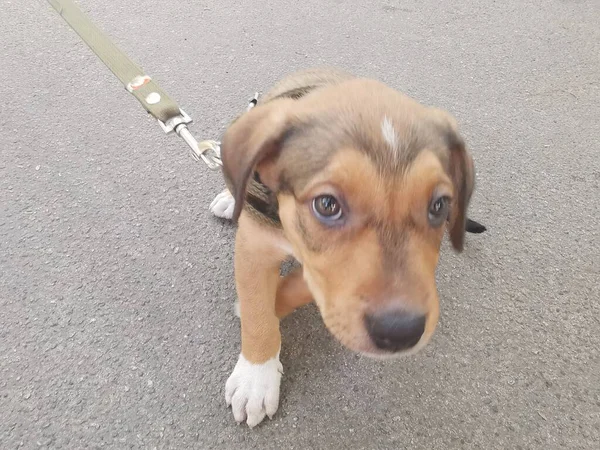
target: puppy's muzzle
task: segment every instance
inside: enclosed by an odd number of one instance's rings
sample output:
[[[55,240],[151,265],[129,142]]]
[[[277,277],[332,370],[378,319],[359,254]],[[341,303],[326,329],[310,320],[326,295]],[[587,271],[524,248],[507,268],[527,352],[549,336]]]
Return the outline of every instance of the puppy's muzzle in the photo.
[[[396,311],[388,311],[384,313],[368,314],[364,317],[366,328],[371,339],[378,349],[390,352],[397,352],[410,349],[418,343],[422,336],[425,330],[426,320],[426,316],[404,311],[398,310]]]

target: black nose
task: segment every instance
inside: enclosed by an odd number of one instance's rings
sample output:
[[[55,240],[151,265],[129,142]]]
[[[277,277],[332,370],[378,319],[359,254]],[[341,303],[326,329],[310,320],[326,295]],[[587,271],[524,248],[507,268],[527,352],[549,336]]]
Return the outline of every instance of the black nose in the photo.
[[[376,315],[365,315],[366,327],[371,338],[376,346],[380,349],[395,352],[410,348],[417,344],[424,332],[426,319],[424,315],[417,315],[401,311],[392,311],[394,312],[379,313]]]

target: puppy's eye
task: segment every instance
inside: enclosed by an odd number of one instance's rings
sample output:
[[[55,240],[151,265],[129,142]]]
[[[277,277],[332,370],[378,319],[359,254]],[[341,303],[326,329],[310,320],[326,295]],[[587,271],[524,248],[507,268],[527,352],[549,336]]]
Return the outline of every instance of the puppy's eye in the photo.
[[[429,207],[428,215],[428,219],[431,226],[436,227],[441,226],[448,217],[450,200],[446,195],[441,197],[434,197]]]
[[[313,211],[317,218],[323,222],[328,223],[334,222],[342,217],[342,209],[339,201],[334,197],[330,195],[321,195],[313,198],[312,207]]]

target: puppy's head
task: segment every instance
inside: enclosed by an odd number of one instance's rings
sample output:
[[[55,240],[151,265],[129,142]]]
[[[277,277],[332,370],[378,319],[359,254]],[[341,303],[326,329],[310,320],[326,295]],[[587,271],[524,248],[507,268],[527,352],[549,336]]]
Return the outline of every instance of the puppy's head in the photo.
[[[277,196],[282,225],[296,256],[303,266],[304,276],[329,330],[347,347],[371,356],[414,352],[426,345],[434,331],[439,317],[439,306],[435,275],[441,243],[446,229],[455,250],[463,251],[466,214],[474,184],[473,163],[451,117],[443,111],[426,107],[376,81],[356,79],[321,89],[298,100],[280,99],[255,107],[230,126],[222,140],[224,171],[236,200],[235,219],[239,216],[249,177],[256,170],[261,179]]]

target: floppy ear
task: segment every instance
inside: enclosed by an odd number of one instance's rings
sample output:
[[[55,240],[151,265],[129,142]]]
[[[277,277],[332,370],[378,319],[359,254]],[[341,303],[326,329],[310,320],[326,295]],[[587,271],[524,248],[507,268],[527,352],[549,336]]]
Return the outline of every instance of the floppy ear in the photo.
[[[275,189],[276,177],[271,173],[266,173],[264,177],[262,172],[266,171],[279,154],[286,132],[290,126],[292,99],[279,99],[253,108],[231,124],[225,133],[221,142],[221,157],[223,164],[223,173],[227,184],[235,200],[235,205],[232,220],[237,221],[242,210],[249,178],[256,169],[261,177],[261,181],[271,189]],[[262,167],[257,170],[257,166]]]
[[[454,187],[454,200],[451,211],[450,218],[450,226],[449,231],[451,243],[456,251],[461,252],[464,247],[464,239],[466,230],[467,218],[467,211],[475,185],[474,170],[474,163],[472,158],[465,146],[463,139],[454,131],[450,131],[448,135],[448,142],[450,154],[449,163],[449,171]]]

